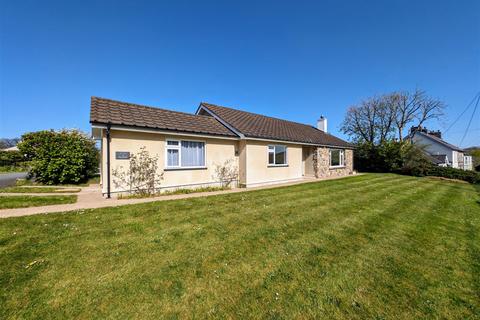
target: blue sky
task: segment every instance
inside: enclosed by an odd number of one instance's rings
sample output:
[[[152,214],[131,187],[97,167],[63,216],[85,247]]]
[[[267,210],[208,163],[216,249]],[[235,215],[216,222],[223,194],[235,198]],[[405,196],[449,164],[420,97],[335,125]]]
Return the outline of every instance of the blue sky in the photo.
[[[446,119],[430,127],[443,130],[460,114],[480,88],[480,1],[252,1],[164,1],[0,1],[0,137],[16,137],[27,131],[54,128],[78,128],[89,131],[89,102],[92,95],[194,113],[200,101],[204,101],[311,124],[323,113],[329,120],[329,131],[340,136],[339,127],[347,107],[369,96],[396,90],[424,89],[432,96],[444,100],[448,105]],[[480,106],[463,146],[480,145]],[[445,136],[450,142],[458,144],[467,125],[472,109]]]

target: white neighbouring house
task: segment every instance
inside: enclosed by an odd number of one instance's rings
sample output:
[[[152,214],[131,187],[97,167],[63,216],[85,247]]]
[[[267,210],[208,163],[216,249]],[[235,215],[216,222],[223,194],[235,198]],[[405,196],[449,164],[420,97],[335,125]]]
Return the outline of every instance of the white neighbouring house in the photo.
[[[426,128],[418,127],[411,127],[411,139],[413,143],[419,145],[429,156],[433,163],[442,166],[456,168],[466,170],[473,170],[473,165],[472,156],[466,154],[466,151],[443,140],[440,131],[430,131]]]

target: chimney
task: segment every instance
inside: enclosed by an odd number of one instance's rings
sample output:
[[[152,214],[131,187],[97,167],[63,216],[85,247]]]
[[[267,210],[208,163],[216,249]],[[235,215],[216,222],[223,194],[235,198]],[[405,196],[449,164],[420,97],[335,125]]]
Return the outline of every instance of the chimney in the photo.
[[[322,115],[318,121],[317,122],[317,128],[322,131],[325,132],[327,132],[327,119]]]
[[[428,133],[428,131],[426,127],[425,128],[421,126],[412,126],[410,129],[410,133],[413,134],[415,132],[419,132]]]

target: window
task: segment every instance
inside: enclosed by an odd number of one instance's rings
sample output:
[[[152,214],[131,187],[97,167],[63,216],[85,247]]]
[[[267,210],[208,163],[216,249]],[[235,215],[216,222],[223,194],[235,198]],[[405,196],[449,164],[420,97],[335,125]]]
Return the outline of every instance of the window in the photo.
[[[179,160],[180,156],[180,152],[179,141],[167,140],[167,167],[179,167],[180,162]]]
[[[338,149],[330,149],[329,153],[330,157],[330,167],[342,167],[345,165],[344,162],[344,150]]]
[[[193,141],[167,140],[166,145],[166,168],[181,168],[204,167],[205,165],[205,142]]]
[[[268,164],[271,166],[276,166],[287,165],[287,147],[283,145],[269,145],[268,148]]]

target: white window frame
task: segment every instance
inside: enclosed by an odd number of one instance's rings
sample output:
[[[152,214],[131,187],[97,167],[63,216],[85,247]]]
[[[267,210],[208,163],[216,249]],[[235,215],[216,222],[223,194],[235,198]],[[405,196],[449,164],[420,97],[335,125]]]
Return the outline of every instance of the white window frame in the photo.
[[[204,140],[184,139],[169,139],[171,138],[165,140],[165,169],[199,169],[206,168],[207,158],[206,143]],[[185,142],[199,142],[203,143],[204,147],[203,149],[204,153],[204,161],[205,161],[204,165],[200,166],[183,166],[181,165],[182,161],[182,154],[181,147],[182,141]],[[178,166],[169,166],[168,163],[168,150],[171,149],[178,150],[179,157],[178,162]],[[170,141],[174,142],[178,142],[178,144],[176,145],[168,145],[169,140]]]
[[[345,150],[343,149],[329,149],[329,167],[332,168],[341,168],[345,167]],[[332,165],[332,151],[338,151],[340,152],[339,157],[339,165]]]
[[[288,166],[288,147],[285,145],[278,144],[276,145],[268,145],[267,148],[267,166],[270,167],[283,167]],[[277,146],[284,147],[285,149],[285,163],[281,164],[276,164],[275,161],[276,160],[275,156],[276,152],[275,153],[276,149]],[[269,161],[270,157],[270,153],[273,153],[273,158],[274,162],[272,165]]]

